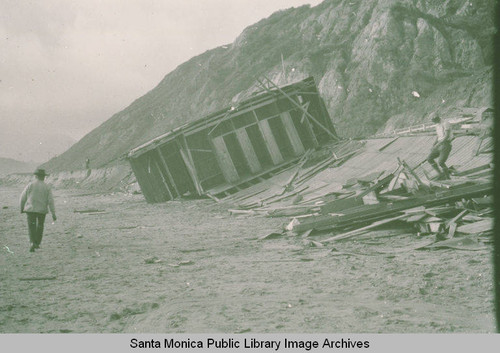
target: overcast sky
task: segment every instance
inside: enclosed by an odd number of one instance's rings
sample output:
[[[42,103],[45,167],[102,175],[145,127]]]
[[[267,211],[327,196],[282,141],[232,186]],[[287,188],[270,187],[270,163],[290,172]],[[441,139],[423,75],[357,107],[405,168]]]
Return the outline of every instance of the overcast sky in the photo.
[[[27,133],[38,131],[45,133],[61,133],[79,139],[113,115],[156,86],[165,75],[190,58],[212,48],[230,43],[248,26],[280,9],[299,6],[305,4],[318,5],[322,0],[52,0],[0,0],[0,132]]]

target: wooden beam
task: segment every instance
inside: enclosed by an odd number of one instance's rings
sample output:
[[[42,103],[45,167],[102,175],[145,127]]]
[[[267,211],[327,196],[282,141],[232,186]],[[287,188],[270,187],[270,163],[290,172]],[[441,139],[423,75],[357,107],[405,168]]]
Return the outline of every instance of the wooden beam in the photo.
[[[310,103],[310,101],[304,102],[303,109],[301,118],[299,122],[305,126],[308,133],[312,141],[314,146],[318,146],[319,144],[315,135],[311,124],[304,111],[304,110],[307,111],[309,107]]]
[[[450,227],[450,225],[454,223],[455,224],[468,212],[470,211],[468,210],[464,210],[461,212],[456,216],[452,219],[448,221],[445,223],[446,227]]]
[[[165,178],[162,172],[161,171],[159,164],[157,160],[154,160],[155,163],[161,178],[166,189],[170,199],[172,199],[174,198],[172,194],[169,186],[168,183]]]
[[[364,223],[381,219],[385,217],[389,217],[398,212],[404,211],[414,207],[423,206],[427,207],[441,205],[466,198],[470,198],[485,195],[489,195],[493,192],[493,187],[491,183],[486,183],[469,186],[466,186],[451,190],[418,196],[405,200],[395,201],[389,204],[384,203],[373,205],[366,205],[343,210],[343,216],[322,215],[305,220],[298,225],[294,227],[294,231],[300,232],[312,228],[319,230],[340,227],[352,226],[358,223]]]
[[[151,197],[153,198],[154,202],[161,202],[165,201],[165,197],[160,193],[158,192],[159,188],[163,185],[153,173],[154,173],[155,164],[151,165],[152,155],[151,153],[147,155],[147,162],[144,163],[147,164],[147,178],[152,188],[152,192]]]
[[[339,138],[335,135],[315,118],[306,110],[290,96],[268,78],[265,76],[263,77],[276,89],[282,94],[291,102],[300,109],[314,122],[329,135],[335,140],[339,140]]]
[[[215,126],[211,128],[211,130],[206,134],[210,136],[217,127],[223,122],[229,119],[230,118],[231,110],[228,110],[223,117],[221,117],[219,121],[215,124]]]
[[[305,112],[307,111],[310,104],[310,101],[306,101],[308,102],[304,103],[303,108],[302,116],[300,120],[300,123],[303,123],[306,118],[306,116]]]
[[[314,146],[316,147],[319,146],[319,143],[317,138],[315,134],[311,123],[309,119],[305,119],[304,122],[305,125],[308,133],[309,133],[309,137],[310,136]]]
[[[477,172],[490,169],[492,168],[492,164],[489,163],[475,168],[474,168],[460,172],[455,173],[454,175],[457,176],[465,176],[476,173]]]
[[[148,203],[152,203],[155,201],[153,196],[154,194],[154,190],[151,185],[148,179],[148,176],[146,172],[142,167],[142,163],[141,163],[140,159],[145,157],[140,157],[138,158],[129,158],[129,162],[135,175],[137,181],[145,198]]]
[[[214,196],[209,193],[206,193],[205,195],[213,200],[218,203],[222,202],[221,201],[221,200]]]
[[[457,227],[456,231],[459,232],[467,234],[476,234],[485,232],[493,230],[494,221],[493,218],[486,218],[482,220],[477,222],[467,224]]]
[[[197,149],[196,149],[191,148],[187,150],[190,152],[199,152],[208,153],[212,154],[213,152],[213,150]]]
[[[404,166],[402,167],[409,173],[413,176],[420,186],[422,186],[427,189],[429,189],[429,186],[423,183],[422,181],[416,174],[409,166],[406,162],[407,161],[402,160],[398,157],[397,159],[400,164]]]
[[[397,220],[407,217],[407,216],[408,215],[405,214],[394,217],[377,221],[367,226],[360,228],[341,234],[334,236],[322,241],[322,243],[329,242],[336,240],[344,239],[363,233],[367,230],[371,229],[384,224]]]
[[[285,130],[288,136],[295,154],[297,156],[302,154],[306,151],[301,141],[297,131],[294,125],[290,114],[288,112],[280,114],[280,118],[285,128]]]
[[[179,196],[181,195],[177,188],[174,180],[169,170],[168,165],[160,149],[158,147],[157,151],[161,161],[166,171],[168,177],[178,197]],[[170,193],[172,197],[173,195],[169,188],[169,193]],[[173,196],[172,199],[174,198]]]
[[[375,191],[381,187],[386,185],[391,182],[391,181],[394,177],[394,173],[390,173],[388,174],[382,178],[378,177],[381,178],[373,185],[369,187],[355,197],[360,199],[366,195],[373,191]]]
[[[194,185],[197,192],[200,196],[204,193],[204,191],[199,180],[199,179],[191,152],[187,142],[187,139],[183,133],[181,141],[180,143],[177,139],[176,141],[179,146],[179,150],[182,157],[190,175],[192,179]],[[212,153],[214,151],[209,151]]]
[[[188,157],[182,149],[179,150],[179,151],[182,158],[183,159],[189,174],[193,182],[193,184],[199,196],[203,194],[203,190],[197,178],[196,173],[190,162]]]

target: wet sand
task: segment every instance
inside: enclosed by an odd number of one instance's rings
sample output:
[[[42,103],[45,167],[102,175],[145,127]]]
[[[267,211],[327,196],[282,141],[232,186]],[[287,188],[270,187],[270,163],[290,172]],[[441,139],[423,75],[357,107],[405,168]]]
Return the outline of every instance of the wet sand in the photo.
[[[286,220],[251,216],[230,216],[226,209],[209,200],[179,201],[153,205],[147,204],[141,195],[111,194],[84,195],[83,190],[54,190],[59,220],[55,224],[47,217],[45,234],[40,251],[30,254],[25,215],[19,213],[18,199],[23,187],[0,186],[0,332],[5,333],[109,333],[116,332],[164,333],[241,332],[264,333],[321,333],[330,332],[403,333],[494,332],[491,243],[482,251],[447,250],[410,250],[426,240],[406,231],[390,236],[375,231],[370,236],[318,247],[299,236],[285,236],[264,240],[258,238],[279,229]],[[104,212],[77,213],[73,210],[92,210]]]

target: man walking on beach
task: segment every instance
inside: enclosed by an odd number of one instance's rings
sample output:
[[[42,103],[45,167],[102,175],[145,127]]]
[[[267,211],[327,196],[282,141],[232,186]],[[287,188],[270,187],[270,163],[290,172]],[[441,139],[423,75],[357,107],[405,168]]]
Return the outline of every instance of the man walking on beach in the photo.
[[[427,159],[429,163],[438,173],[440,179],[450,179],[450,175],[449,170],[445,163],[451,151],[452,145],[451,146],[452,135],[450,126],[448,122],[441,122],[441,118],[437,115],[432,118],[432,122],[436,123],[436,131],[437,137],[433,145],[430,153]],[[434,160],[438,157],[438,163]]]
[[[54,201],[51,189],[44,181],[44,180],[47,175],[44,169],[38,169],[34,172],[35,180],[27,185],[21,195],[20,202],[20,207],[21,213],[26,213],[27,217],[31,247],[30,248],[30,252],[34,252],[39,247],[42,240],[44,227],[45,218],[49,208],[54,222],[57,219],[55,211]]]

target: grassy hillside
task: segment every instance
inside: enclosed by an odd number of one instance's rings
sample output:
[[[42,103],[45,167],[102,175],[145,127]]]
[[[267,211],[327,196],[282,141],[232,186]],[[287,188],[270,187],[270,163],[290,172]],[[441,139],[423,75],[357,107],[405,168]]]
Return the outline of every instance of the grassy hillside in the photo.
[[[51,170],[80,169],[89,155],[95,168],[117,161],[130,149],[183,123],[197,119],[247,96],[251,92],[257,90],[256,77],[265,74],[279,84],[294,82],[310,75],[314,76],[339,134],[346,137],[363,136],[382,130],[388,121],[392,127],[422,122],[434,111],[451,115],[455,106],[488,106],[491,101],[493,16],[494,0],[377,0],[371,1],[345,0],[328,0],[313,8],[306,6],[279,11],[249,27],[231,44],[210,50],[187,61],[165,76],[155,88],[91,132],[66,152],[44,165]]]

